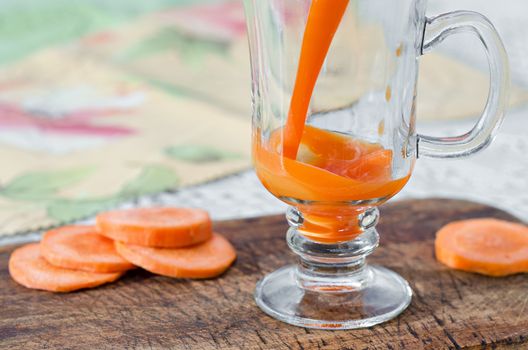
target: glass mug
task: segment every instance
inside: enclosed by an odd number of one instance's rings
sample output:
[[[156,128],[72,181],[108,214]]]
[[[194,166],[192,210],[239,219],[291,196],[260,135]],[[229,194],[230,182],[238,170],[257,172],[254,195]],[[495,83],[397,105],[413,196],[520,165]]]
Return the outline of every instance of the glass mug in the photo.
[[[371,326],[394,318],[410,304],[412,292],[407,282],[396,273],[383,267],[367,265],[364,260],[378,246],[379,238],[375,228],[379,215],[377,207],[399,192],[407,182],[418,157],[451,158],[466,156],[481,150],[490,143],[503,118],[509,84],[508,59],[500,37],[490,22],[478,13],[461,11],[443,14],[434,18],[425,17],[427,0],[245,0],[252,71],[253,127],[253,156],[256,172],[263,185],[275,196],[290,205],[286,216],[290,227],[287,234],[287,244],[299,258],[298,264],[284,267],[266,276],[257,284],[255,298],[259,307],[272,317],[297,326],[324,329],[350,329]],[[490,70],[490,89],[486,106],[476,125],[466,134],[453,137],[436,137],[417,135],[415,127],[418,57],[428,52],[449,36],[461,32],[472,32],[481,41],[488,57]],[[303,42],[324,32],[328,26],[308,29],[312,7],[325,6],[324,1],[344,4],[342,16],[328,51],[322,54],[320,71],[300,68],[309,60],[317,59],[319,52],[305,48]],[[287,124],[293,113],[301,114],[302,124]],[[291,139],[299,138],[300,144],[291,146]],[[316,84],[310,92],[309,79]]]

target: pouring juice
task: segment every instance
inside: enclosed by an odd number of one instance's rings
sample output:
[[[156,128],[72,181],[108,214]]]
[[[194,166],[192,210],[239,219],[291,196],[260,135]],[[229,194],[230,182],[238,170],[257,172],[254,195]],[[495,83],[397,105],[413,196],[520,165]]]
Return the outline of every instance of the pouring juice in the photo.
[[[356,224],[351,223],[350,219],[357,218],[357,213],[370,205],[378,204],[388,199],[401,190],[408,180],[409,176],[398,179],[392,179],[393,150],[385,149],[379,144],[372,144],[343,134],[322,129],[306,124],[309,107],[314,88],[335,34],[347,8],[349,0],[314,0],[310,7],[303,38],[298,68],[287,120],[284,128],[273,131],[267,140],[262,140],[260,131],[254,139],[254,156],[256,172],[264,186],[276,196],[286,202],[299,208],[304,216],[304,225],[298,230],[313,240],[331,243],[350,240],[362,232]]]

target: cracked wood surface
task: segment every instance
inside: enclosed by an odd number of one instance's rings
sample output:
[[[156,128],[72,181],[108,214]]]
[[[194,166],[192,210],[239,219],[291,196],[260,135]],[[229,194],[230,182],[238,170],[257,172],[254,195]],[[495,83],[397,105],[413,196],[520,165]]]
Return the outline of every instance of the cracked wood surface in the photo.
[[[480,204],[452,200],[430,199],[397,202],[383,207],[380,225],[381,246],[369,260],[395,270],[409,281],[414,292],[412,304],[399,318],[369,329],[350,331],[315,331],[286,325],[263,314],[253,302],[252,294],[256,281],[265,274],[293,260],[284,241],[286,226],[285,218],[278,216],[216,223],[216,230],[226,235],[236,246],[239,256],[234,266],[221,278],[204,281],[177,280],[156,276],[140,271],[132,271],[116,283],[95,289],[69,294],[56,294],[29,290],[15,284],[8,276],[7,261],[13,247],[0,247],[0,349],[167,349],[462,349],[477,349],[528,348],[528,274],[498,279],[449,270],[434,260],[433,239],[435,231],[447,222],[458,219],[488,216],[512,220],[508,214]]]

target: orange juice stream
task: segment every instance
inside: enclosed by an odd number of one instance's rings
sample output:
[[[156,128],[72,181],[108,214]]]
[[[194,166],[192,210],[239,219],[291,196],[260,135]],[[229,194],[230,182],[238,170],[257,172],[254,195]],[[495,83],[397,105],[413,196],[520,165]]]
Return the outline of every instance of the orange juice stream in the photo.
[[[290,104],[290,108],[287,122],[284,130],[285,138],[283,148],[283,152],[284,156],[294,159],[296,158],[304,127],[312,94],[318,77],[325,60],[332,41],[348,5],[349,0],[312,0],[304,34],[296,80]]]
[[[370,204],[360,204],[370,200],[378,205],[401,190],[410,177],[391,179],[393,151],[385,149],[380,144],[372,144],[355,139],[348,136],[320,129],[306,124],[308,109],[314,88],[331,43],[347,7],[349,0],[313,0],[310,10],[304,35],[298,70],[287,121],[283,129],[278,129],[271,133],[266,140],[262,138],[261,130],[257,130],[253,146],[253,153],[257,175],[268,190],[281,199],[299,208],[303,214],[304,222],[299,231],[311,239],[326,243],[333,243],[351,240],[362,232],[358,225],[357,216]]]

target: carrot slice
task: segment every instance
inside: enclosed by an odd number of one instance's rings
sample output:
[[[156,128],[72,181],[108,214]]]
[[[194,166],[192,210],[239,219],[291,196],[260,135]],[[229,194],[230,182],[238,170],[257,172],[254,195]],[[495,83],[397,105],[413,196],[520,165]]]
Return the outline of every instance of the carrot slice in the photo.
[[[80,270],[91,272],[121,272],[134,268],[134,265],[125,260],[116,252],[114,244],[112,240],[97,233],[95,226],[67,226],[48,231],[44,234],[40,247],[42,256],[50,263],[58,267]]]
[[[37,289],[55,292],[68,292],[86,288],[90,288],[114,281],[120,277],[123,273],[98,273],[66,269],[54,266],[47,262],[40,254],[40,245],[37,243],[32,243],[16,249],[11,255],[9,261],[9,272],[12,278],[18,283],[28,288]]]
[[[210,278],[218,276],[227,270],[236,258],[236,252],[232,245],[221,235],[214,233],[211,239],[201,244],[186,248],[164,249],[125,244],[120,242],[115,242],[118,253],[130,262],[147,270],[153,273],[170,277],[183,278]]]
[[[523,225],[489,218],[458,221],[448,224],[437,232],[435,243],[436,256],[439,261],[452,268],[492,276],[504,276],[517,273],[528,272],[528,227]]]
[[[189,246],[203,242],[211,237],[212,229],[211,219],[206,211],[200,209],[182,208],[138,208],[134,209],[110,211],[98,215],[96,219],[99,232],[108,238],[130,244],[152,247],[167,248],[175,248]]]

